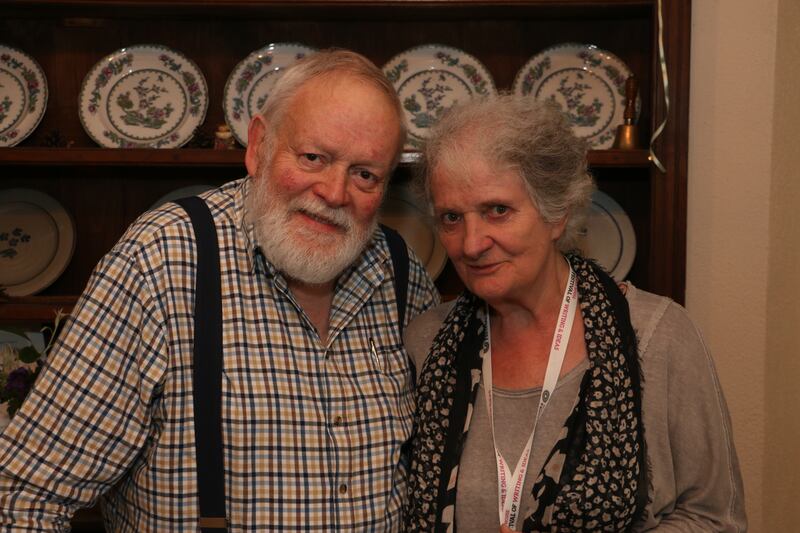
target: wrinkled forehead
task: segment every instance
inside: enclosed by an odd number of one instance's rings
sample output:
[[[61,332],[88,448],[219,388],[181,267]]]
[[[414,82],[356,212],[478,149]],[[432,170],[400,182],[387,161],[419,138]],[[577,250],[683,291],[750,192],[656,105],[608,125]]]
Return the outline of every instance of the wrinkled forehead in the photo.
[[[301,101],[305,106],[314,103],[340,106],[345,105],[376,109],[382,107],[387,111],[391,111],[398,122],[402,122],[402,110],[393,89],[385,87],[376,80],[357,73],[333,71],[321,74],[306,81],[299,86],[292,98],[291,102]],[[354,94],[358,94],[358,98],[353,98]]]

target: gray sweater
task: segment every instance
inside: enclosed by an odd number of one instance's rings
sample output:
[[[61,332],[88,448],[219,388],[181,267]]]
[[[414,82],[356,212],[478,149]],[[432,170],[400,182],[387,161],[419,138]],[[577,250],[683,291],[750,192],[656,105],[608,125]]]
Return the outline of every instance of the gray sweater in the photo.
[[[683,308],[669,299],[639,290],[628,283],[626,294],[638,340],[643,373],[643,415],[651,483],[645,521],[636,531],[681,532],[709,531],[720,532],[746,532],[742,482],[732,438],[730,419],[712,360],[698,331]],[[481,385],[459,469],[456,522],[460,532],[498,532],[497,478],[491,432]],[[588,359],[560,378],[555,392],[537,427],[530,467],[526,477],[521,517],[531,514],[531,488],[575,401]],[[540,388],[512,392],[494,387],[497,448],[514,468],[533,426]],[[405,331],[406,345],[419,373],[435,334],[454,303],[449,301],[416,318]]]

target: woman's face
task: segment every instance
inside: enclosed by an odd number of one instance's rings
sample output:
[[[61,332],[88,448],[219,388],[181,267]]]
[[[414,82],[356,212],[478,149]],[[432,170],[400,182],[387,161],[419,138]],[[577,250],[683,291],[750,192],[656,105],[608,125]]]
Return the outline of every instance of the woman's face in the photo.
[[[544,274],[553,264],[558,252],[555,244],[564,227],[564,223],[550,224],[543,220],[529,195],[521,177],[516,170],[491,165],[480,156],[474,155],[460,161],[456,170],[439,164],[431,175],[431,192],[439,237],[463,282],[469,290],[491,304],[517,300],[537,291],[537,285],[545,283]]]

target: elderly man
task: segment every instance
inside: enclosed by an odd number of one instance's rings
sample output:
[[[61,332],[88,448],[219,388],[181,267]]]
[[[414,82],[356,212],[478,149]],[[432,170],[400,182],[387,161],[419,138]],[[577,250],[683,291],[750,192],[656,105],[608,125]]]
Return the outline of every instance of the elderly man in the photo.
[[[250,177],[202,195],[211,221],[203,227],[196,203],[168,204],[139,218],[98,266],[30,396],[0,440],[0,523],[14,530],[66,529],[72,512],[103,494],[106,525],[111,531],[196,531],[198,526],[243,531],[292,530],[375,531],[398,530],[406,477],[400,449],[411,433],[413,372],[401,341],[401,326],[439,300],[434,287],[414,254],[404,263],[408,273],[396,276],[386,236],[376,225],[377,210],[404,142],[400,105],[392,88],[375,65],[353,52],[324,50],[298,63],[278,82],[263,111],[250,124],[246,164]]]

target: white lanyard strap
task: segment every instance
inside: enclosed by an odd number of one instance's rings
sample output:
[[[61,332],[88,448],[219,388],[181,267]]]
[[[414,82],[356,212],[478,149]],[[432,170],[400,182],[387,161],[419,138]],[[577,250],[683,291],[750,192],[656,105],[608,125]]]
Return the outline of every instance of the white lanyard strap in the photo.
[[[500,524],[515,529],[519,513],[523,484],[527,470],[537,425],[556,387],[566,352],[577,304],[577,295],[576,276],[570,267],[569,278],[562,301],[559,316],[554,333],[536,416],[530,436],[513,473],[497,448],[493,415],[491,351],[491,329],[487,310],[487,327],[488,341],[483,360],[484,391],[491,428],[496,458],[498,482],[498,507]]]

